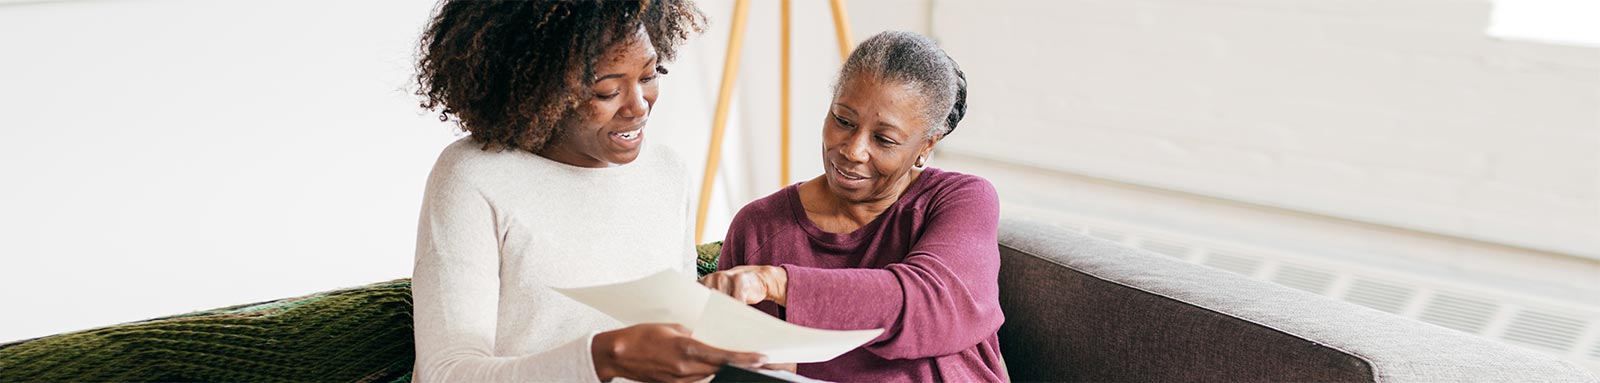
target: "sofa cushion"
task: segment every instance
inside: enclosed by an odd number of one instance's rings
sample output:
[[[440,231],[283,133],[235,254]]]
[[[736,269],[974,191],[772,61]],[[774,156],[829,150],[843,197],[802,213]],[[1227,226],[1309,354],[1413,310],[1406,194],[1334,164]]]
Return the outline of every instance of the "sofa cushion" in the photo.
[[[1372,381],[1396,382],[1495,381],[1596,382],[1587,372],[1573,364],[1478,337],[1413,320],[1090,237],[1039,222],[1003,218],[999,237],[1002,248],[1001,300],[1008,319],[1001,331],[1001,345],[1013,378],[1020,381]]]
[[[1002,246],[1001,301],[1009,321],[1000,329],[1002,354],[1006,357],[1014,381],[1320,381],[1372,381],[1371,368],[1358,357],[1257,324],[1101,278],[1010,247]]]

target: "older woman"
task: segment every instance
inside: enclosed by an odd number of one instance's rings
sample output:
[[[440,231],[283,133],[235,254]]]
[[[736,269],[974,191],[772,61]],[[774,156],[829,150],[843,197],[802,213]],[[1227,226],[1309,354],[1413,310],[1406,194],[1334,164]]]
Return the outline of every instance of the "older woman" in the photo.
[[[617,378],[652,381],[691,381],[707,377],[724,364],[755,365],[762,355],[717,350],[692,339],[682,325],[646,324],[630,327],[547,288],[621,282],[671,268],[693,273],[687,172],[683,162],[664,147],[646,145],[647,124],[667,62],[686,36],[700,29],[701,15],[685,0],[471,1],[445,1],[423,36],[418,72],[426,107],[439,109],[472,134],[445,148],[428,179],[417,239],[413,289],[417,381],[487,382],[492,381],[607,381]]]
[[[965,78],[955,63],[927,37],[905,32],[885,32],[862,43],[843,65],[823,127],[823,175],[788,187],[745,206],[733,220],[721,252],[718,271],[701,282],[794,324],[827,329],[887,329],[882,336],[829,362],[798,365],[799,374],[822,379],[845,381],[998,381],[1004,379],[996,334],[1004,319],[998,304],[998,206],[996,190],[981,177],[925,167],[930,151],[955,128],[965,112]]]

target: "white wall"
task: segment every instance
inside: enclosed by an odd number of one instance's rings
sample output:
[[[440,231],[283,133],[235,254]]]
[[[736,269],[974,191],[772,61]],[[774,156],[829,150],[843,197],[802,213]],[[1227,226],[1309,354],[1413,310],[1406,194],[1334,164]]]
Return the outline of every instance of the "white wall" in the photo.
[[[251,1],[127,0],[0,2],[0,113],[0,306],[0,342],[222,306],[267,300],[409,276],[423,182],[439,149],[458,137],[453,126],[418,108],[411,77],[415,41],[435,2],[427,0]],[[752,8],[739,94],[729,127],[723,173],[707,224],[707,240],[721,238],[732,210],[777,189],[776,145],[777,6],[758,0]],[[688,44],[667,78],[652,120],[652,137],[688,158],[698,181],[730,23],[732,0],[699,1],[713,28]],[[820,172],[816,123],[838,60],[827,3],[798,0],[795,5],[795,172],[797,180]],[[902,0],[851,4],[857,40],[886,27],[925,29],[925,1]]]
[[[0,110],[0,180],[0,303],[8,314],[0,317],[0,342],[193,310],[285,297],[408,275],[422,185],[434,154],[454,137],[450,127],[421,112],[408,90],[412,45],[431,4],[419,1],[381,7],[355,2],[85,1],[0,5],[0,85]]]
[[[973,75],[970,122],[941,146],[946,150],[1180,192],[1529,249],[1600,259],[1600,48],[1500,40],[1485,35],[1492,3],[1478,0],[1300,1],[1260,0],[935,1],[933,32]]]

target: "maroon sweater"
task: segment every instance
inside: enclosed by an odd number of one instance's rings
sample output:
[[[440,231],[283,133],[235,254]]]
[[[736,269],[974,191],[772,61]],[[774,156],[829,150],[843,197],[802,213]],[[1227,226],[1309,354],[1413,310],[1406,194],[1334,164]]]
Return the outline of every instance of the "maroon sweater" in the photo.
[[[793,324],[822,329],[851,330],[883,328],[886,333],[862,346],[827,362],[798,365],[799,374],[819,379],[849,382],[999,381],[1003,379],[997,332],[1004,320],[998,301],[997,193],[991,184],[976,176],[927,168],[891,207],[873,221],[851,233],[827,233],[815,225],[804,213],[796,183],[746,206],[734,217],[720,254],[719,270],[741,265],[781,265],[788,273],[787,308],[765,301],[755,307]]]

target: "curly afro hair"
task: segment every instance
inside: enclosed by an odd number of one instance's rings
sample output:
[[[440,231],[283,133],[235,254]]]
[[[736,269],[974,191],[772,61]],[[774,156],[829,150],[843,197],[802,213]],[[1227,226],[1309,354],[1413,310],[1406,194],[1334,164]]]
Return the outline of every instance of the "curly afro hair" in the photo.
[[[661,63],[675,59],[676,50],[691,34],[704,31],[705,16],[688,0],[544,0],[520,1],[448,0],[441,4],[421,38],[417,66],[418,95],[425,97],[420,106],[440,113],[441,122],[454,118],[460,128],[484,144],[484,150],[513,148],[537,153],[557,135],[582,102],[592,97],[593,65],[608,48],[631,37],[642,27],[649,36]]]

